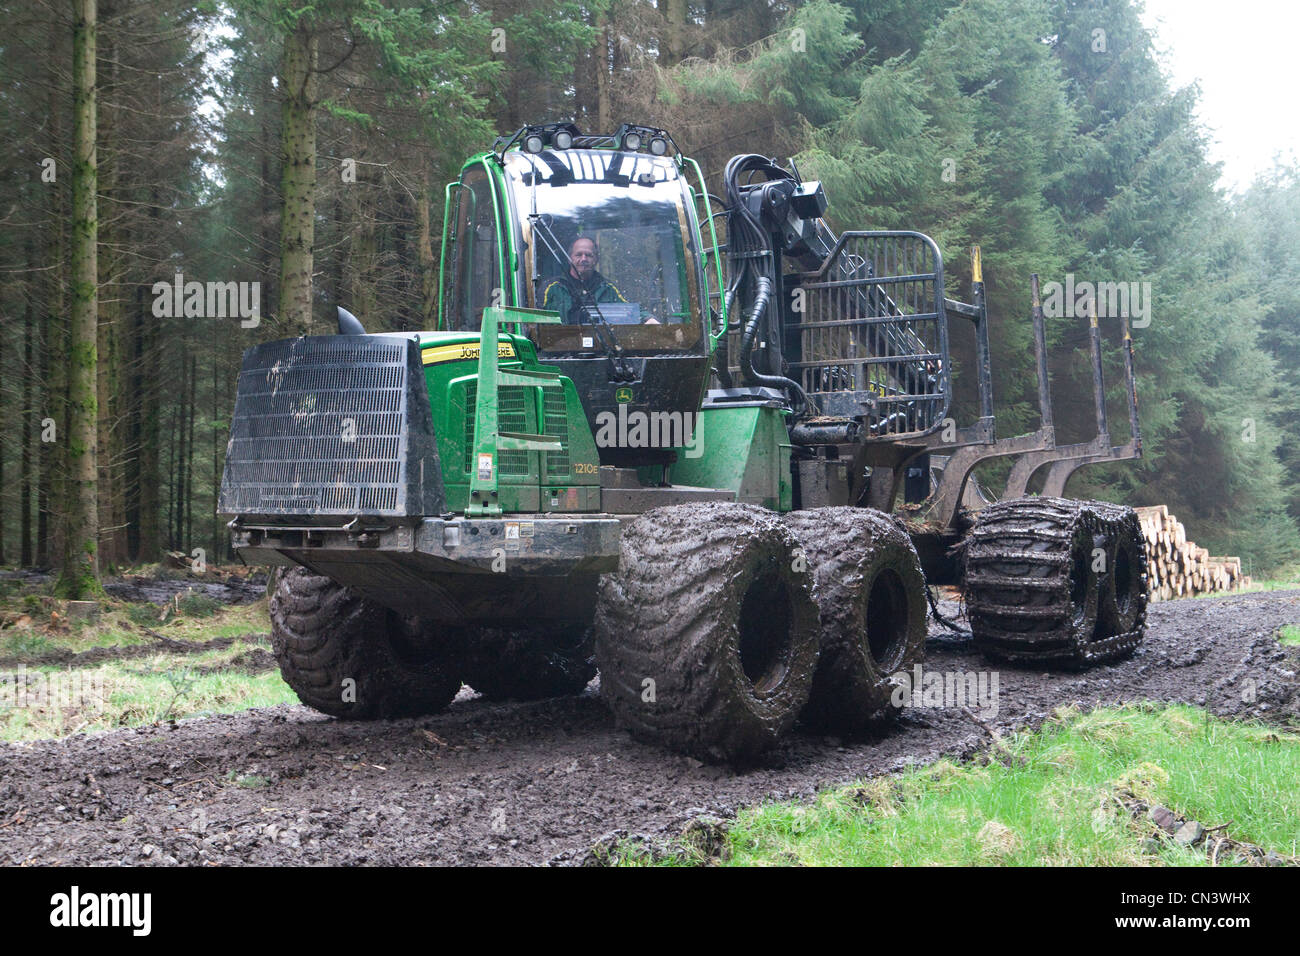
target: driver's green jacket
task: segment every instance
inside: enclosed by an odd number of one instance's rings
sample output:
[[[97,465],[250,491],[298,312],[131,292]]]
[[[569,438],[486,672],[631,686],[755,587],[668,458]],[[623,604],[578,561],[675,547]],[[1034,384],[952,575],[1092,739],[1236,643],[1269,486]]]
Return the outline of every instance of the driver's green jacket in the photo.
[[[541,308],[558,312],[566,324],[579,324],[592,321],[585,315],[583,307],[596,303],[628,302],[621,292],[598,272],[593,272],[586,284],[570,275],[560,276],[548,281],[544,288]]]

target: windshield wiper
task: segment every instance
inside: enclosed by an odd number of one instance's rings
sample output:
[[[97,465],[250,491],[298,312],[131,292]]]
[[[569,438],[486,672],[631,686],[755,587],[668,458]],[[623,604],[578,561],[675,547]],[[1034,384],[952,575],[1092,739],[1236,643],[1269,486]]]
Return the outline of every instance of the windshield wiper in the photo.
[[[612,381],[627,382],[636,380],[636,374],[626,359],[622,348],[593,296],[592,303],[579,303],[589,319],[593,316],[590,308],[594,307],[596,320],[592,325],[612,366]],[[535,236],[540,236],[556,260],[567,263],[572,267],[572,262],[547,222],[545,216],[533,212],[528,216]],[[541,281],[537,276],[537,269],[534,265],[535,281]],[[538,292],[535,287],[535,299]]]

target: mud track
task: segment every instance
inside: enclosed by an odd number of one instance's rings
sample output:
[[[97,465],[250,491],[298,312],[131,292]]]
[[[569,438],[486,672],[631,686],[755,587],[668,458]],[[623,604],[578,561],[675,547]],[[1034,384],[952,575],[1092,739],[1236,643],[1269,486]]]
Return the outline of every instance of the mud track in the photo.
[[[0,863],[85,864],[535,864],[579,862],[597,839],[615,830],[654,835],[675,834],[701,812],[723,814],[766,797],[805,797],[824,786],[950,755],[967,756],[986,746],[987,731],[959,708],[905,710],[891,732],[877,741],[853,743],[795,733],[758,767],[742,770],[710,766],[639,744],[615,728],[591,686],[582,697],[528,704],[491,704],[463,689],[450,711],[437,717],[374,723],[342,723],[293,705],[27,745],[0,745]],[[999,730],[1039,723],[1057,705],[1076,701],[1086,706],[1136,700],[1180,701],[1207,706],[1216,714],[1286,722],[1300,718],[1296,648],[1280,648],[1273,634],[1284,624],[1300,622],[1300,591],[1164,603],[1151,607],[1149,638],[1131,660],[1082,672],[1046,675],[1037,669],[999,668],[1000,710],[986,725]],[[957,639],[933,640],[924,666],[933,671],[989,670],[990,665]]]

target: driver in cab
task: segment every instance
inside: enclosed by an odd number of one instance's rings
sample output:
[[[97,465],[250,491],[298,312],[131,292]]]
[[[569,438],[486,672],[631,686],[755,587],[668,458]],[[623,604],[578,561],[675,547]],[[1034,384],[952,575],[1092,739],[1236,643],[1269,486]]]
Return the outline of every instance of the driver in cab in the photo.
[[[597,269],[599,255],[595,241],[588,237],[579,237],[573,241],[568,250],[570,267],[567,273],[548,282],[544,290],[541,308],[559,313],[567,324],[580,324],[591,321],[587,313],[594,312],[593,305],[601,303],[627,303],[626,299],[614,284],[604,277]],[[657,320],[649,318],[646,324],[658,324]]]

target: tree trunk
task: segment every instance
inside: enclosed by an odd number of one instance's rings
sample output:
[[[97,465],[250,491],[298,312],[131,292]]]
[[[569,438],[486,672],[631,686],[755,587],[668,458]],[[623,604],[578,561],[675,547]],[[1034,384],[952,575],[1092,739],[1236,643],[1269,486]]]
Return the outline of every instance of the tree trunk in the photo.
[[[112,206],[118,191],[117,121],[113,104],[116,94],[116,60],[112,31],[108,29],[100,39],[99,47],[105,68],[97,77],[98,120],[97,192],[106,199],[103,219],[98,224],[97,247],[103,245],[104,255],[98,255],[96,384],[97,394],[97,504],[99,519],[99,565],[102,570],[118,566],[125,558],[122,498],[120,492],[123,453],[121,360],[119,350],[122,304],[118,291],[122,250],[129,247],[122,232],[122,222]],[[101,0],[106,23],[113,23],[114,3]]]
[[[26,295],[24,359],[22,373],[22,437],[20,491],[21,516],[20,523],[20,563],[22,567],[31,567],[34,559],[32,531],[32,482],[33,464],[32,457],[34,408],[33,403],[33,380],[35,376],[35,341],[36,335],[34,305],[36,283],[31,281]],[[34,269],[32,242],[30,235],[25,244],[28,271]]]
[[[602,11],[596,20],[597,34],[593,67],[595,78],[598,134],[613,133],[612,118],[610,63],[610,49],[613,39],[612,30],[608,11]]]
[[[64,186],[57,180],[49,184],[47,262],[53,264],[46,274],[43,357],[45,397],[41,426],[41,511],[38,523],[38,565],[49,568],[62,559],[64,522],[62,512],[66,500],[65,475],[67,436],[66,398],[67,382],[67,319],[65,307],[63,263],[66,255]],[[51,81],[48,91],[48,112],[50,119],[49,157],[63,158],[62,123],[63,106],[59,84]],[[58,20],[51,18],[49,38],[49,62],[58,63],[64,56],[64,33]],[[47,429],[47,420],[54,426]]]
[[[269,73],[261,77],[260,96],[258,103],[261,154],[259,190],[260,225],[260,243],[257,251],[258,277],[264,284],[261,300],[263,310],[276,301],[279,291],[275,257],[276,241],[275,237],[277,209],[272,183],[272,159],[275,146],[274,135],[270,118],[275,92]]]
[[[660,0],[659,7],[667,22],[665,41],[660,57],[660,64],[667,69],[681,62],[685,55],[687,18],[688,14],[686,0]]]
[[[97,421],[96,371],[97,357],[97,184],[95,64],[96,44],[96,0],[74,0],[73,80],[74,94],[74,124],[72,181],[73,231],[71,266],[73,296],[67,357],[69,368],[68,497],[63,504],[66,527],[58,592],[73,599],[103,592],[98,575],[98,520],[96,495]]]
[[[181,344],[182,353],[179,358],[181,377],[178,399],[173,418],[175,425],[172,432],[176,439],[168,443],[172,450],[170,476],[171,491],[169,507],[169,541],[171,550],[183,549],[183,522],[184,470],[186,458],[185,440],[186,432],[186,403],[188,392],[186,377],[188,370],[185,341],[182,337]]]
[[[378,318],[378,298],[375,293],[378,253],[375,216],[368,207],[362,186],[365,181],[363,172],[357,183],[345,188],[342,204],[349,235],[345,254],[339,257],[343,264],[342,275],[342,291],[347,295],[342,304],[365,322],[375,323]],[[360,151],[354,150],[354,157]]]
[[[599,43],[597,38],[588,50],[575,56],[572,82],[574,91],[574,100],[572,114],[574,123],[586,132],[593,129],[595,97],[595,80],[592,65],[596,58],[596,49]],[[585,14],[585,21],[589,26],[592,22],[591,14]]]
[[[0,565],[6,564],[5,513],[6,498],[0,493]],[[8,337],[0,328],[0,369],[3,368],[5,351],[4,344]],[[0,451],[0,491],[5,487],[4,483],[5,479],[4,454]],[[0,420],[5,420],[5,393],[0,390]],[[0,285],[0,295],[4,293],[4,288]]]
[[[140,421],[138,450],[140,531],[136,560],[146,564],[157,560],[162,537],[161,486],[159,450],[160,422],[159,381],[164,364],[162,350],[159,345],[158,321],[149,312],[146,297],[142,286],[137,293],[136,318],[140,352],[138,362],[140,385],[138,396]],[[156,235],[160,227],[161,217],[157,185],[150,188],[150,207],[148,221],[152,233]]]
[[[417,198],[417,210],[419,231],[418,244],[418,259],[421,288],[421,305],[420,328],[433,329],[437,327],[439,264],[433,253],[431,186],[428,181],[428,175],[426,170],[422,176],[422,187]]]
[[[311,333],[313,252],[316,179],[316,141],[315,116],[317,101],[317,38],[305,24],[300,26],[285,39],[283,73],[282,152],[282,206],[279,323],[283,334],[292,336]]]
[[[185,530],[185,544],[183,549],[188,556],[193,545],[194,458],[195,436],[195,422],[197,411],[197,357],[192,351],[189,357],[189,382],[190,388],[188,433],[186,443],[188,455],[187,460],[184,502]]]
[[[212,365],[211,423],[210,429],[211,469],[211,505],[208,512],[209,521],[211,526],[211,541],[208,558],[209,563],[220,563],[221,540],[221,523],[217,515],[219,489],[221,474],[221,464],[218,434],[221,417],[219,411],[219,358],[223,351],[222,344],[214,334],[210,358]]]
[[[139,562],[141,549],[140,534],[142,522],[140,503],[143,483],[140,469],[142,424],[141,399],[145,377],[142,356],[142,343],[144,299],[144,285],[138,282],[131,294],[129,305],[126,309],[127,329],[125,352],[127,359],[127,381],[128,401],[126,409],[126,442],[128,453],[124,466],[124,515],[126,526],[126,554],[128,562]]]

